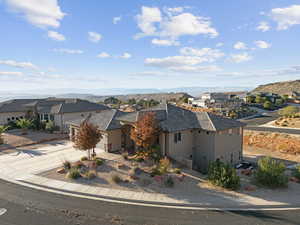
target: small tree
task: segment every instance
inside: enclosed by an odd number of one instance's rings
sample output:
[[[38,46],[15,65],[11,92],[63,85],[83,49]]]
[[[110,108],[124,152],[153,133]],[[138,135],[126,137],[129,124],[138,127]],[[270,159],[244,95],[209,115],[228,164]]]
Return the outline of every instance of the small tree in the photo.
[[[211,183],[217,186],[220,186],[229,189],[235,190],[239,188],[240,186],[240,179],[236,172],[236,170],[230,165],[217,160],[218,161],[212,162],[209,165],[208,174],[208,178]]]
[[[288,106],[284,108],[279,111],[279,115],[281,116],[285,116],[285,117],[294,115],[295,114],[299,112],[299,107],[293,106]]]
[[[286,187],[288,183],[288,178],[284,173],[286,168],[283,162],[280,162],[276,160],[269,157],[262,157],[258,162],[258,168],[255,174],[255,178],[257,183],[261,184],[261,185],[273,188],[282,187]]]
[[[0,126],[0,145],[4,143],[4,141],[2,135],[8,128],[7,126]]]
[[[134,125],[134,126],[131,130],[131,138],[135,143],[138,146],[146,150],[147,150],[154,145],[157,139],[157,137],[159,133],[159,129],[157,120],[155,118],[155,113],[153,112],[148,112],[143,115]]]
[[[266,101],[266,103],[265,101],[263,105],[264,109],[268,109],[268,110],[272,108],[273,106],[271,102],[270,101]]]
[[[97,126],[95,126],[92,124],[86,121],[82,122],[84,123],[81,123],[78,133],[76,135],[75,139],[75,143],[74,147],[77,149],[85,151],[87,151],[88,155],[88,158],[90,161],[91,157],[90,150],[93,150],[93,154],[95,154],[95,152],[94,150],[98,142],[102,139],[102,135],[100,131]]]
[[[29,127],[30,129],[33,125],[33,121],[28,119],[21,119],[17,121],[16,124],[16,125],[22,129],[22,134],[25,134],[23,135],[27,134]]]

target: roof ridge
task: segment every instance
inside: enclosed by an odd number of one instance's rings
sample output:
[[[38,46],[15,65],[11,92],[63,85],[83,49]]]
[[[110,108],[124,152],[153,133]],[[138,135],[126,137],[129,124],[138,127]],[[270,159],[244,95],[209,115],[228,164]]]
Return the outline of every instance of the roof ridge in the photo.
[[[207,115],[208,119],[210,122],[214,130],[217,131],[217,130],[210,117],[210,114],[207,112],[204,113]]]
[[[111,118],[109,122],[108,121],[106,128],[105,126],[105,130],[107,130],[112,121],[116,114],[117,110],[115,109],[110,109],[115,113],[113,113]]]
[[[60,105],[58,112],[59,113],[61,113],[61,110],[63,103],[58,104]]]

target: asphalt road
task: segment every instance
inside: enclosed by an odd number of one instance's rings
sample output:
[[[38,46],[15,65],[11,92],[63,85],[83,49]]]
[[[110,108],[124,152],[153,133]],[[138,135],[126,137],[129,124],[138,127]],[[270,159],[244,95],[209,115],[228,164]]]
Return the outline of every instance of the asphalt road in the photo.
[[[111,225],[109,224],[118,225],[134,225],[203,225],[228,224],[235,225],[240,224],[244,225],[283,224],[299,224],[300,218],[300,210],[294,211],[267,211],[247,212],[237,211],[233,212],[227,211],[202,211],[174,209],[146,207],[118,204],[72,197],[36,190],[10,183],[0,180],[0,209],[3,208],[8,211],[0,216],[0,224],[3,225]]]

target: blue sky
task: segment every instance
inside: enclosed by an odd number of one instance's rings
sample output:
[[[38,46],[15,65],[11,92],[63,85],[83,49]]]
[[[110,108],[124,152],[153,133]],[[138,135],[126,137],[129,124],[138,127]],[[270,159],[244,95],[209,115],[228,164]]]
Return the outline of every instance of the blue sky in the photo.
[[[247,87],[276,81],[300,79],[300,46],[299,42],[300,32],[300,0],[228,0],[224,1],[216,0],[129,0],[125,1],[115,0],[106,1],[92,0],[87,1],[79,0],[0,0],[0,25],[1,29],[0,54],[0,80],[2,90],[58,89],[62,88],[75,89],[126,88],[165,88],[199,86],[240,86]]]

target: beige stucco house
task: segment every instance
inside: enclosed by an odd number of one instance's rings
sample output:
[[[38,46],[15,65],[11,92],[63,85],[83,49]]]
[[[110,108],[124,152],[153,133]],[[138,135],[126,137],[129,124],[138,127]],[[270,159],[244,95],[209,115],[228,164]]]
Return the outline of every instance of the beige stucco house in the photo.
[[[243,150],[243,123],[205,112],[192,112],[170,104],[164,104],[157,107],[135,112],[127,113],[112,109],[102,111],[86,118],[77,120],[70,122],[70,137],[72,141],[76,137],[76,133],[82,121],[86,120],[98,126],[103,134],[103,138],[97,147],[109,152],[120,151],[134,149],[134,143],[130,138],[130,130],[133,124],[146,112],[154,112],[159,124],[161,131],[157,139],[157,143],[160,147],[162,154],[201,172],[206,172],[210,161],[214,161],[218,159],[222,161],[234,164],[242,160]]]
[[[110,109],[103,105],[90,102],[85,100],[75,99],[51,98],[47,98],[45,99],[16,99],[7,101],[0,103],[0,125],[5,125],[12,121],[16,121],[28,117],[36,116],[42,121],[53,121],[56,126],[60,128],[61,131],[69,131],[67,121],[76,120],[74,119],[84,118],[88,115],[105,110]]]

